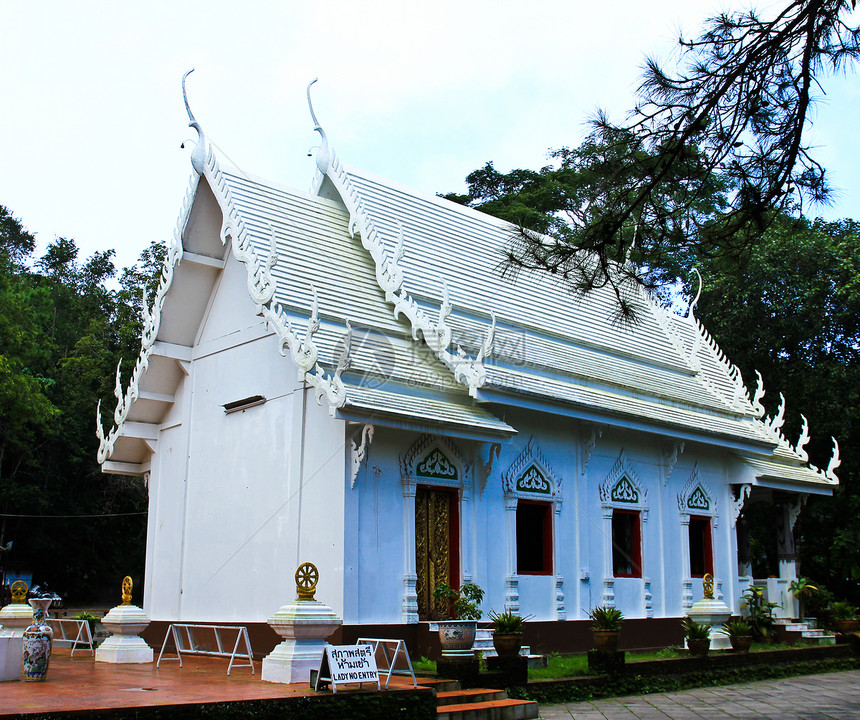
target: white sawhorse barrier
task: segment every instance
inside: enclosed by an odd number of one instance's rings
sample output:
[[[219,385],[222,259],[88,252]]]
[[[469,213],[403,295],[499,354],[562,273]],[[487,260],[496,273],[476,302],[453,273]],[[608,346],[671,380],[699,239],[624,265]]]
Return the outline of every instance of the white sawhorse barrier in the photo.
[[[365,638],[359,638],[356,644],[367,644],[372,645],[380,678],[386,675],[385,688],[388,689],[392,675],[402,675],[412,677],[413,686],[417,688],[417,683],[404,640]]]
[[[255,675],[253,656],[246,626],[236,626],[174,623],[168,627],[157,662],[158,668],[168,642],[172,637],[177,654],[177,658],[165,657],[164,661],[178,659],[182,668],[182,653],[222,657],[231,659],[226,672],[229,677],[232,667],[249,667]],[[236,659],[247,660],[247,663],[237,663]],[[240,651],[241,642],[245,647],[245,652]],[[231,636],[235,632],[235,641]]]
[[[67,643],[71,645],[71,651],[70,656],[73,657],[75,650],[80,646],[84,646],[89,649],[92,655],[95,655],[94,643],[88,621],[81,619],[51,618],[47,618],[47,622],[54,632],[53,642],[56,644],[61,643]]]

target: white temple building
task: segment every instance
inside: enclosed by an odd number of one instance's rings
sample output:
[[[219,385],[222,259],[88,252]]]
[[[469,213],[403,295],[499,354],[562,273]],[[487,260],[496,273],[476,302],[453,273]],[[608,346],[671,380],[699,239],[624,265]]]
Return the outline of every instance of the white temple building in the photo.
[[[806,428],[796,444],[782,436],[784,405],[775,417],[764,417],[761,385],[751,392],[692,312],[675,315],[638,288],[627,288],[639,320],[629,327],[613,323],[616,300],[607,289],[576,299],[547,273],[503,279],[498,269],[513,232],[504,221],[414,190],[341,163],[322,128],[313,193],[279,187],[223,166],[189,111],[200,137],[192,157],[193,173],[153,306],[145,320],[140,357],[125,387],[117,374],[117,405],[109,432],[99,428],[102,471],[143,476],[149,487],[144,610],[155,621],[261,623],[294,595],[293,571],[306,560],[320,568],[317,596],[344,618],[344,629],[386,625],[387,637],[410,637],[437,613],[431,591],[438,582],[475,582],[487,591],[483,608],[532,614],[558,645],[595,605],[615,605],[630,619],[679,618],[702,594],[701,576],[714,573],[717,596],[739,613],[741,594],[752,582],[742,513],[746,502],[771,502],[781,518],[780,566],[767,581],[769,597],[791,611],[789,584],[795,573],[792,526],[809,494],[832,494],[839,449],[825,471],[808,465]]]

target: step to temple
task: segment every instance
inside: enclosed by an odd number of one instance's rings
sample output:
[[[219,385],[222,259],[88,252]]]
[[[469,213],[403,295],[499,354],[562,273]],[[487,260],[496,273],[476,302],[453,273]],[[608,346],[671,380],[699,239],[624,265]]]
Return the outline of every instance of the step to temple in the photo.
[[[419,682],[423,685],[432,687],[436,690],[437,706],[437,720],[525,720],[539,717],[539,709],[537,703],[531,701],[517,700],[508,698],[506,692],[502,690],[482,688],[461,689],[458,682],[444,680],[428,681],[422,678]]]
[[[802,641],[808,644],[827,645],[831,645],[835,644],[835,635],[825,630],[814,628],[810,628],[809,623],[780,618],[774,621],[774,626],[777,632],[777,639],[782,642],[786,642],[790,643]]]

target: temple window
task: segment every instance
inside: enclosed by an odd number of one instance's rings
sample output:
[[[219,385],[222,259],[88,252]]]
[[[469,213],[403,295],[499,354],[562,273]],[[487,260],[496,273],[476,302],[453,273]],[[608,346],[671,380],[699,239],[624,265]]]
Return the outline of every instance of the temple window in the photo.
[[[711,524],[711,517],[691,515],[689,526],[690,570],[690,576],[694,578],[704,577],[705,574],[713,574],[713,558]]]
[[[642,577],[641,556],[641,520],[639,511],[616,509],[612,510],[612,548],[613,576],[618,577]]]
[[[552,503],[545,502],[518,500],[516,512],[516,538],[517,572],[521,574],[552,574]]]

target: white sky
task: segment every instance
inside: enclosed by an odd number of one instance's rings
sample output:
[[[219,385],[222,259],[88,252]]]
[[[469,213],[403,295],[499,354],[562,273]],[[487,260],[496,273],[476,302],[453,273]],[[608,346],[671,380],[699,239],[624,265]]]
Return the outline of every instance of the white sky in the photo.
[[[644,54],[668,55],[679,28],[692,35],[704,17],[725,8],[744,7],[735,0],[614,0],[594,3],[575,0],[436,0],[432,2],[234,1],[130,3],[4,0],[0,55],[5,103],[0,115],[0,201],[38,237],[41,247],[59,235],[76,239],[84,257],[99,249],[116,248],[118,266],[131,265],[148,242],[171,236],[191,169],[190,149],[180,150],[180,142],[197,136],[188,126],[179,85],[184,70],[197,68],[187,81],[190,104],[207,135],[242,171],[306,191],[314,169],[307,150],[318,143],[307,110],[304,87],[315,76],[314,107],[339,156],[347,163],[428,192],[464,191],[466,174],[492,159],[499,170],[541,167],[549,148],[578,145],[586,132],[585,120],[600,106],[618,119],[630,108]],[[859,217],[860,183],[860,86],[851,75],[824,82],[828,96],[818,111],[813,140],[842,195],[835,208],[820,211],[825,217]]]

